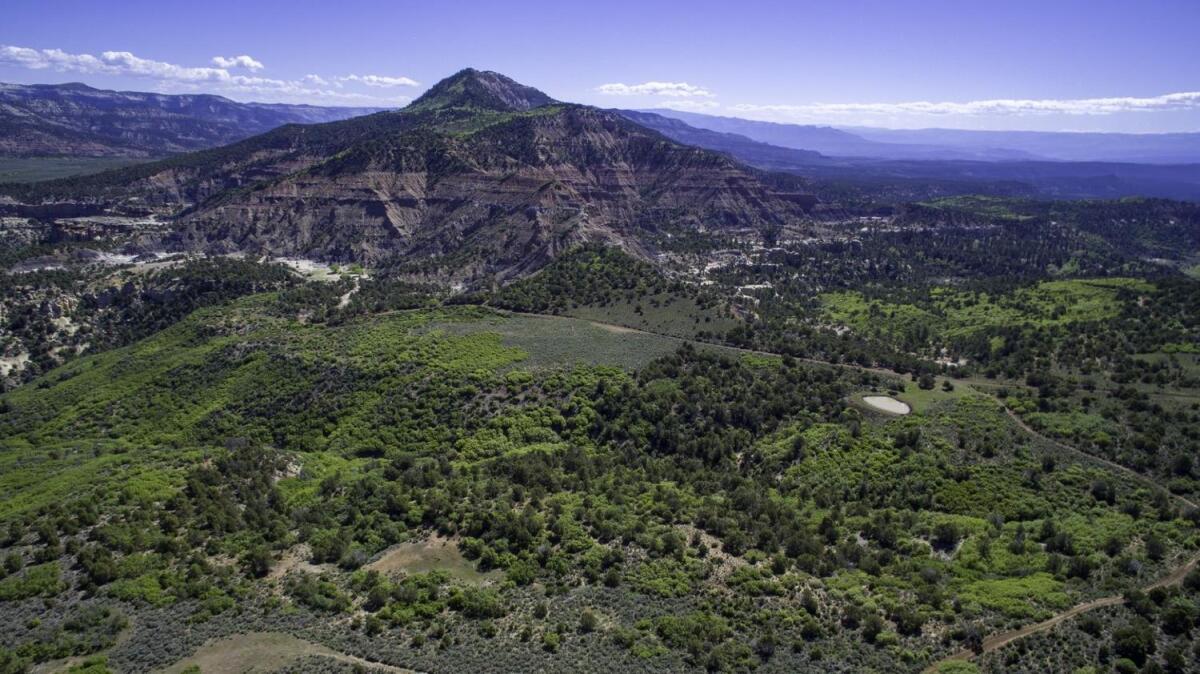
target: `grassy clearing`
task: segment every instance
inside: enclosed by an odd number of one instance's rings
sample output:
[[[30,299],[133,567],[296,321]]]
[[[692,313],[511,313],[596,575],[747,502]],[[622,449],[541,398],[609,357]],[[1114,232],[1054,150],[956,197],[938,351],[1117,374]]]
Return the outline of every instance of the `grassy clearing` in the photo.
[[[982,328],[1017,324],[1048,325],[1067,325],[1073,323],[1104,320],[1116,317],[1121,309],[1120,290],[1148,293],[1154,291],[1154,286],[1138,279],[1120,278],[1100,279],[1047,281],[997,297],[990,297],[985,294],[969,294],[941,288],[933,295],[939,311],[946,316],[948,331],[952,334],[965,334]]]
[[[1168,349],[1162,352],[1137,354],[1133,356],[1139,361],[1154,365],[1163,364],[1178,368],[1190,375],[1200,375],[1200,345],[1190,344],[1180,344],[1178,345],[1167,345]]]
[[[820,296],[822,307],[827,319],[837,324],[849,326],[856,331],[871,334],[903,334],[920,326],[935,326],[942,322],[939,317],[912,304],[894,304],[867,300],[862,293],[855,291],[825,293]]]
[[[977,395],[970,387],[947,378],[936,377],[934,389],[923,389],[915,382],[910,379],[905,379],[903,392],[897,395],[897,399],[908,404],[914,412],[927,412],[935,405],[946,402],[959,400],[965,397]],[[948,381],[954,388],[948,391],[943,387]]]
[[[942,377],[936,377],[934,389],[921,389],[919,384],[908,378],[903,379],[903,389],[863,391],[855,394],[851,399],[858,407],[875,411],[876,408],[863,401],[864,397],[872,395],[887,395],[908,405],[913,413],[926,413],[938,405],[956,401],[964,398],[979,395],[969,385]],[[948,381],[953,388],[949,391],[943,387]]]
[[[996,219],[1015,221],[1031,220],[1034,216],[1020,213],[1013,208],[1021,205],[1021,202],[1002,197],[978,196],[971,195],[950,197],[919,203],[923,207],[950,212],[964,212]]]
[[[432,322],[429,328],[457,336],[477,335],[483,333],[496,335],[504,346],[520,350],[528,355],[519,366],[537,368],[582,365],[606,365],[635,370],[656,358],[674,351],[679,347],[679,341],[669,338],[592,323],[588,320],[515,314],[490,313],[472,321]]]
[[[1096,442],[1101,436],[1113,437],[1120,433],[1120,427],[1115,423],[1098,414],[1082,412],[1076,409],[1069,412],[1053,413],[1035,412],[1025,415],[1026,420],[1037,430],[1072,441]]]
[[[49,562],[30,567],[19,574],[7,577],[0,581],[0,601],[22,600],[40,596],[53,597],[64,589],[66,585],[61,579],[61,570],[58,562]]]
[[[737,325],[733,319],[722,315],[717,307],[702,309],[693,299],[673,296],[668,293],[649,295],[632,300],[621,299],[606,306],[585,305],[573,308],[564,313],[577,318],[626,326],[641,330],[683,337],[694,337],[698,332],[723,333]]]
[[[386,574],[399,573],[406,575],[424,574],[437,571],[445,573],[455,580],[474,585],[481,585],[501,579],[504,575],[498,571],[480,572],[474,563],[464,557],[458,548],[456,541],[438,536],[434,536],[426,540],[402,543],[384,551],[380,557],[363,568]]]
[[[145,159],[117,158],[97,158],[81,157],[77,158],[47,157],[18,158],[0,157],[0,183],[23,183],[99,173],[106,170],[119,168],[149,161]]]

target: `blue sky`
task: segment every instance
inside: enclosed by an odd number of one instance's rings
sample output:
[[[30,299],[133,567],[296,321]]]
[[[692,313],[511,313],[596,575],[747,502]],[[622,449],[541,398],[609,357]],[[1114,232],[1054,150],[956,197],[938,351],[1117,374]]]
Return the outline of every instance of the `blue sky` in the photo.
[[[1200,0],[1113,2],[1102,0],[980,1],[702,2],[358,2],[229,2],[5,0],[0,23],[0,81],[24,83],[80,81],[99,87],[176,93],[202,91],[237,99],[347,105],[401,105],[444,76],[466,66],[500,71],[561,99],[611,107],[674,107],[708,113],[787,122],[904,127],[1135,131],[1200,131]]]

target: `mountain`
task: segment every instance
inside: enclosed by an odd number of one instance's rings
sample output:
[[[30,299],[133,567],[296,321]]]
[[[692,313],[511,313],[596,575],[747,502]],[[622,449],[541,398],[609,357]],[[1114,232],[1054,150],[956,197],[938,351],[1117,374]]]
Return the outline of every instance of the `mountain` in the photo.
[[[54,85],[21,85],[0,83],[0,156],[156,157],[220,146],[258,134],[286,124],[331,122],[378,111],[373,108],[325,107],[306,105],[240,103],[216,95],[176,95],[100,90],[79,83]]]
[[[609,242],[646,257],[656,237],[674,232],[762,230],[807,226],[812,198],[797,190],[798,180],[779,181],[719,153],[680,144],[615,112],[560,102],[497,73],[467,69],[440,82],[405,109],[320,125],[284,127],[229,146],[89,177],[33,187],[43,199],[90,197],[157,207],[177,216],[170,244],[181,249],[247,252],[405,266],[441,280],[481,282],[507,279],[536,268],[577,242]]]
[[[989,148],[1004,148],[1044,159],[1063,161],[1172,164],[1185,163],[1200,163],[1200,133],[1127,134],[1111,133],[1010,131],[987,131],[944,129],[899,130],[848,126],[845,130],[871,141],[892,144],[912,144],[931,145],[966,150],[977,150]]]
[[[437,84],[410,105],[409,111],[463,108],[474,108],[524,112],[539,107],[554,104],[555,100],[537,89],[517,82],[499,73],[468,68]]]
[[[1061,161],[1014,159],[1004,161],[954,158],[958,152],[947,152],[943,158],[906,158],[894,148],[935,147],[911,145],[890,145],[869,140],[858,142],[852,134],[832,128],[767,123],[670,111],[671,117],[655,113],[622,111],[633,120],[683,142],[723,152],[753,166],[837,184],[857,184],[874,193],[915,199],[970,193],[1064,199],[1147,196],[1200,201],[1200,164],[1147,164],[1124,161]],[[720,128],[738,128],[757,136],[757,140],[736,133],[695,126],[689,122]],[[830,157],[794,147],[801,145],[818,146],[830,151]],[[994,148],[980,144],[976,153],[984,157],[994,154]],[[785,147],[762,141],[766,138],[790,145]],[[898,131],[898,137],[915,138]],[[859,152],[877,154],[854,157]],[[677,118],[682,113],[690,122]],[[1121,155],[1117,148],[1110,154]]]
[[[1027,153],[998,147],[978,147],[960,148],[926,142],[902,143],[874,140],[852,132],[827,126],[785,124],[662,109],[649,111],[665,116],[681,120],[694,127],[725,133],[738,134],[757,141],[788,148],[808,150],[835,157],[861,157],[912,160],[975,160],[998,161],[1037,158]]]
[[[750,139],[783,147],[816,151],[829,156],[905,160],[982,161],[1052,161],[1175,164],[1200,163],[1200,133],[1144,134],[926,129],[907,130],[866,127],[833,127],[776,123],[663,109],[652,112],[685,122],[693,127],[744,136]]]
[[[619,114],[642,126],[656,131],[678,142],[726,153],[751,165],[768,170],[791,170],[799,167],[829,165],[831,160],[818,152],[777,146],[762,142],[734,133],[719,132],[692,126],[682,121],[651,112],[626,110],[621,110]]]

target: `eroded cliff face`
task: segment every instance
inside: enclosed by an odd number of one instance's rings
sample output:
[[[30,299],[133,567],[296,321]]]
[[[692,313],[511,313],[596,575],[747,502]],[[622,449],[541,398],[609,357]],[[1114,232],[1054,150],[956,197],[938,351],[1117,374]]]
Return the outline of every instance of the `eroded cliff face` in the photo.
[[[182,249],[305,257],[395,267],[423,278],[470,285],[500,282],[531,272],[577,243],[605,242],[649,259],[657,233],[688,231],[756,232],[806,226],[808,201],[777,193],[759,179],[758,173],[721,154],[682,145],[610,111],[561,103],[496,73],[466,70],[438,84],[405,110],[309,127],[286,127],[237,144],[92,180],[94,194],[177,210],[176,225],[167,243]]]
[[[806,217],[801,205],[773,194],[748,171],[723,156],[677,144],[604,111],[577,106],[558,106],[518,116],[469,134],[433,134],[421,129],[359,146],[312,167],[205,205],[181,219],[179,243],[189,247],[221,247],[279,255],[309,255],[374,263],[428,261],[431,272],[457,281],[495,273],[500,281],[538,266],[575,243],[603,241],[644,253],[643,234],[665,229],[756,229],[801,223]]]

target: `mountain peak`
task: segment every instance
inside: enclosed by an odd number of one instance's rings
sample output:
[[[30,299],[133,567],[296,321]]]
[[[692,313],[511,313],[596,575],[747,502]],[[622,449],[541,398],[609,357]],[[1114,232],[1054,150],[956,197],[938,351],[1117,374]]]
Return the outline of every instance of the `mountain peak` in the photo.
[[[410,107],[419,108],[473,107],[509,111],[524,111],[557,102],[546,94],[534,88],[519,83],[500,73],[466,68],[438,82],[414,102]]]

